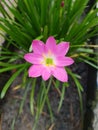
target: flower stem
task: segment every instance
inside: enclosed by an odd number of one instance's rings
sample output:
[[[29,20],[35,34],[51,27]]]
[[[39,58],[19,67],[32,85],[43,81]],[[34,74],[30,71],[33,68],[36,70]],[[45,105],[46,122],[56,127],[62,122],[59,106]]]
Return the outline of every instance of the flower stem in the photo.
[[[50,105],[49,101],[48,96],[47,96],[51,86],[52,80],[52,76],[49,81],[47,88],[46,85],[45,81],[42,81],[42,84],[43,88],[41,92],[42,92],[41,104],[40,102],[41,106],[39,106],[36,114],[35,121],[34,125],[32,130],[35,130],[39,117],[42,112],[43,108],[45,104],[46,101],[49,108],[50,114],[52,115],[49,116],[53,117],[52,114],[51,114]],[[53,122],[53,118],[51,119]]]
[[[43,80],[43,84],[46,90],[45,90],[45,94],[44,99],[42,105],[41,112],[42,110],[44,105],[47,97],[47,95],[51,86],[52,80],[52,78],[50,78],[49,83],[47,87],[47,89],[46,89],[45,82]]]

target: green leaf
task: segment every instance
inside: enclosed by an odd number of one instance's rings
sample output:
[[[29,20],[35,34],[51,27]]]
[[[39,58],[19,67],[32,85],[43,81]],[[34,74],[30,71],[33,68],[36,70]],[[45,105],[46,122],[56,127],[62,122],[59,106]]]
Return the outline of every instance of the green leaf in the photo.
[[[0,73],[8,71],[14,69],[19,69],[20,67],[24,67],[25,64],[21,64],[13,65],[15,64],[11,65],[13,64],[0,63],[0,66],[8,66],[4,68],[2,68],[0,69]]]
[[[62,106],[63,100],[64,100],[65,92],[66,87],[68,87],[68,83],[63,83],[61,95],[60,102],[59,100],[58,112],[59,112]]]
[[[88,60],[89,58],[88,59],[79,57],[79,59],[93,67],[97,69],[98,71],[98,65],[93,63],[94,62],[92,62]],[[91,59],[91,58],[90,57],[90,59]],[[97,61],[96,60],[96,62],[97,62]]]
[[[83,89],[82,85],[81,85],[79,80],[77,79],[76,75],[72,73],[70,69],[67,68],[68,74],[72,77],[74,82],[75,82],[77,88],[80,101],[80,107],[82,120],[83,122],[83,106],[82,93],[80,93],[84,90]]]
[[[24,104],[26,100],[27,95],[29,90],[30,89],[32,80],[28,80],[27,78],[27,81],[25,85],[26,85],[24,92],[23,98],[20,104],[19,113],[20,115],[22,113]]]
[[[78,47],[77,52],[81,52],[88,53],[89,54],[94,52],[93,49],[87,48],[81,48],[83,47],[79,48]]]
[[[36,79],[33,79],[31,92],[30,97],[30,109],[33,116],[34,114],[34,96],[36,84]]]
[[[1,98],[5,98],[4,97],[8,89],[17,76],[22,72],[24,68],[20,68],[17,72],[15,72],[7,82],[3,88],[0,96]]]

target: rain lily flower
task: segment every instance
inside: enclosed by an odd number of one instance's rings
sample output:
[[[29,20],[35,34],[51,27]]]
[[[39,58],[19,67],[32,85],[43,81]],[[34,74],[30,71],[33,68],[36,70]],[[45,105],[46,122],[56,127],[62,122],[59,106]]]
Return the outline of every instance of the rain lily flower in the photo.
[[[24,57],[24,59],[28,62],[32,64],[32,65],[29,69],[28,74],[29,72],[29,77],[37,77],[42,76],[43,80],[47,80],[52,76],[53,76],[57,79],[63,82],[67,82],[68,80],[68,76],[66,71],[64,67],[64,66],[68,66],[74,63],[73,59],[69,57],[65,56],[69,49],[69,43],[67,42],[62,42],[56,45],[56,39],[55,41],[54,37],[50,36],[47,40],[45,45],[42,41],[38,40],[33,40],[32,45],[33,52],[25,54]]]

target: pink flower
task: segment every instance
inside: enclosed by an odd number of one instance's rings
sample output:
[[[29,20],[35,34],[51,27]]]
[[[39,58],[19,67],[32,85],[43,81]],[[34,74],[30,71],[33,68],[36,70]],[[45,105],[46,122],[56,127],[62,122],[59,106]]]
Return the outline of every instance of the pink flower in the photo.
[[[50,36],[47,40],[45,45],[42,41],[38,40],[33,40],[32,45],[33,52],[25,54],[24,57],[25,60],[30,63],[33,64],[29,69],[29,77],[37,77],[42,76],[43,80],[47,80],[52,76],[53,76],[57,79],[63,82],[67,82],[68,80],[68,76],[66,71],[64,67],[64,66],[68,66],[72,64],[74,63],[72,62],[74,62],[72,58],[68,57],[65,56],[69,49],[69,43],[67,42],[62,42],[57,45],[56,46],[56,42],[54,38],[55,37]]]

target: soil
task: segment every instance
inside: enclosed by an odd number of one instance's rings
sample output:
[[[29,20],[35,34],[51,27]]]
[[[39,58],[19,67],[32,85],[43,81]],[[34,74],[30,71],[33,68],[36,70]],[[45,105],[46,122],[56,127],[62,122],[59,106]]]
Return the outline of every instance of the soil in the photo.
[[[78,65],[74,64],[69,68],[73,70],[72,71],[80,75],[81,77],[80,81],[84,88],[84,92],[82,93],[83,103],[83,110],[84,110],[82,115],[81,117],[80,102],[80,101],[77,89],[71,77],[69,77],[69,87],[67,87],[65,91],[65,95],[62,107],[59,113],[57,111],[58,103],[60,98],[58,93],[54,88],[53,86],[52,86],[48,96],[49,96],[50,101],[53,112],[54,118],[54,122],[51,123],[51,122],[48,110],[46,105],[45,108],[39,119],[39,121],[37,125],[36,130],[83,130],[82,117],[83,116],[84,116],[86,109],[86,98],[87,80],[87,66],[83,63],[78,63]],[[30,104],[29,100],[30,96],[30,89],[28,89],[28,93],[24,104],[22,112],[19,115],[20,105],[22,100],[25,92],[25,89],[21,88],[18,89],[18,88],[21,83],[21,81],[22,75],[20,75],[13,83],[10,88],[5,98],[6,99],[1,100],[0,103],[0,109],[1,117],[0,122],[1,128],[0,130],[32,130],[32,128],[34,124],[34,116],[31,115],[30,108]],[[3,81],[8,78],[9,77],[5,78],[5,75],[1,76],[4,80],[1,80],[0,81],[0,85],[4,85],[1,83],[5,83],[5,81]],[[40,81],[39,78],[38,81]]]

